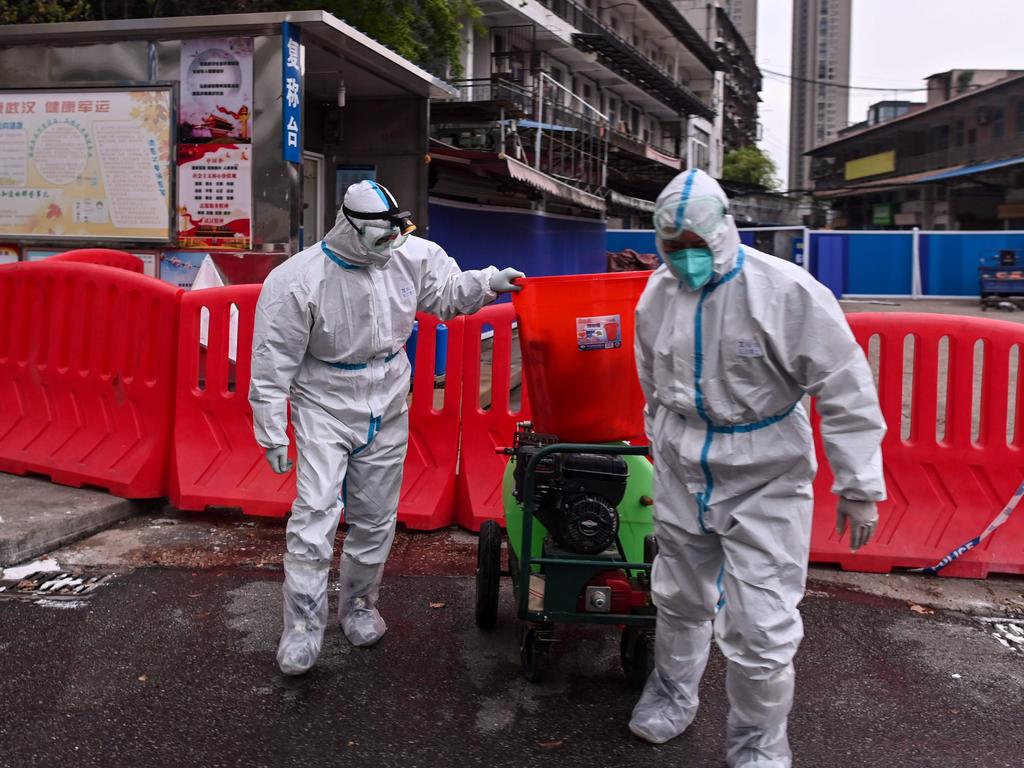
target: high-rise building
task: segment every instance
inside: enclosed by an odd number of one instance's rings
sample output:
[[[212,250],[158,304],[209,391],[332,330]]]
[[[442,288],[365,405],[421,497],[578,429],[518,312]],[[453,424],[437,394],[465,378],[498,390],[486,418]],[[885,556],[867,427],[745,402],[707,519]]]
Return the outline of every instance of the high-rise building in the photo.
[[[757,27],[757,16],[758,0],[724,0],[725,9],[733,23],[745,41],[752,54],[756,57]]]
[[[794,0],[793,17],[789,162],[789,189],[810,189],[810,160],[803,154],[815,147],[835,140],[838,131],[848,124],[850,66],[851,0]]]

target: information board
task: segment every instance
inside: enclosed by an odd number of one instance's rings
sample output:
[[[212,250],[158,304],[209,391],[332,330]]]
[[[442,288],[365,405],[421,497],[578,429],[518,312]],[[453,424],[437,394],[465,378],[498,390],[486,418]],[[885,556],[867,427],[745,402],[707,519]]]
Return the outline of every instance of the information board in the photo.
[[[169,241],[171,236],[170,195],[171,116],[172,94],[170,87],[148,88],[0,91],[0,236],[57,240],[102,240]]]

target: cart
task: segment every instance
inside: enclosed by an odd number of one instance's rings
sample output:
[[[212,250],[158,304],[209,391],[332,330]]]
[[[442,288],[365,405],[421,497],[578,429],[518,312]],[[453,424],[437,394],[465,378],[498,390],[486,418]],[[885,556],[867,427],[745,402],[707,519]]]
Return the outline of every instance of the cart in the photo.
[[[1024,309],[1024,267],[1019,250],[1001,250],[996,257],[984,257],[980,260],[979,273],[979,287],[980,305],[983,311],[991,307],[1010,309]]]
[[[486,521],[480,530],[476,574],[476,623],[483,629],[493,629],[497,619],[500,577],[511,576],[520,630],[520,659],[524,676],[533,683],[542,681],[548,668],[549,653],[558,623],[586,623],[621,627],[620,654],[623,671],[631,685],[642,686],[653,667],[655,610],[650,598],[650,571],[656,549],[650,516],[653,471],[647,458],[648,448],[620,444],[550,443],[551,437],[534,435],[526,423],[516,433],[515,448],[503,450],[511,456],[504,480],[506,522],[509,530],[508,569],[501,569],[502,528],[494,521]],[[568,465],[572,457],[619,456],[630,470],[629,486],[616,509],[625,519],[614,535],[614,544],[599,552],[582,554],[562,546],[537,517],[547,502],[538,498],[538,475],[542,486],[549,481],[553,466]]]

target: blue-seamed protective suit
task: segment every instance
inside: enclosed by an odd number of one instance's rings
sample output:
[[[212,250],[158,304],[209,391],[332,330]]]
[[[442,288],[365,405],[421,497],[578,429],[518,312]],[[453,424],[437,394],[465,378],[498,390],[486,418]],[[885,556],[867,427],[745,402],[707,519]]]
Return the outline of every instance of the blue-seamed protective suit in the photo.
[[[655,467],[654,523],[659,552],[653,564],[652,591],[657,610],[655,666],[629,723],[634,734],[659,744],[682,733],[697,713],[698,691],[713,633],[728,663],[728,763],[731,768],[787,768],[792,764],[785,726],[794,695],[793,658],[804,633],[798,607],[805,589],[812,515],[812,483],[816,469],[811,427],[801,400],[806,394],[817,398],[824,444],[836,480],[832,490],[876,520],[873,503],[885,497],[880,445],[885,429],[870,368],[831,292],[800,267],[741,245],[724,192],[706,173],[693,169],[677,176],[659,196],[654,221],[665,264],[653,274],[637,306],[635,349]],[[710,276],[701,269],[693,235],[712,252]],[[869,537],[875,522],[865,519],[864,538]]]
[[[412,225],[385,188],[369,180],[350,186],[334,228],[319,242],[292,257],[267,276],[256,308],[250,394],[256,438],[276,472],[288,471],[286,432],[289,400],[298,453],[297,494],[287,526],[284,593],[284,629],[278,651],[278,664],[286,674],[300,674],[313,666],[319,654],[327,618],[327,580],[337,526],[343,510],[348,529],[342,552],[339,612],[343,631],[354,645],[371,645],[387,628],[376,607],[382,572],[393,540],[408,436],[409,361],[404,351],[417,310],[445,319],[479,310],[502,290],[515,290],[508,279],[523,275],[513,270],[462,271],[434,242],[408,235]]]

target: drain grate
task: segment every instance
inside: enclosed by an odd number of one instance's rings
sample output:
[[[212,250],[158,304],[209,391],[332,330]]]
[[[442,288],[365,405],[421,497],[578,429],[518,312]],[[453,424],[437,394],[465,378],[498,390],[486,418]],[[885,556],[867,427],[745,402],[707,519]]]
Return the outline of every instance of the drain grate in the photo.
[[[983,618],[982,621],[986,629],[1000,644],[1017,653],[1024,654],[1024,620],[1003,618]]]
[[[83,576],[65,572],[42,571],[27,575],[19,580],[0,581],[0,599],[35,599],[44,598],[52,600],[78,600],[89,596],[99,587],[114,577],[110,574],[104,575]]]

